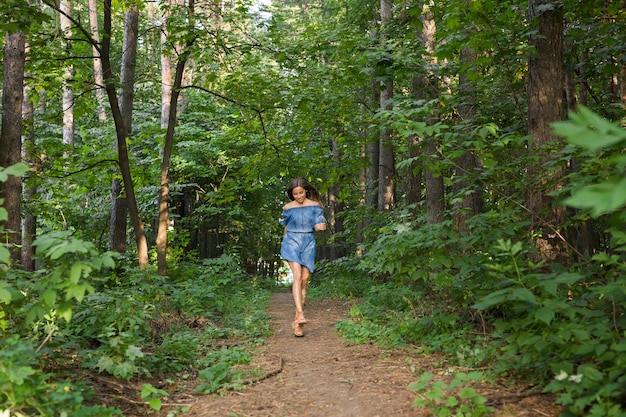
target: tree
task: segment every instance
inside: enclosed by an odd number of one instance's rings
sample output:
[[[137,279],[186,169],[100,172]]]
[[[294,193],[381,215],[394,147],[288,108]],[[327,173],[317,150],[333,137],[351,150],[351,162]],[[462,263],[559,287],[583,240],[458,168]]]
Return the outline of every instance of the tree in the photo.
[[[62,95],[63,121],[63,143],[72,146],[74,145],[74,91],[71,84],[74,74],[73,66],[69,63],[64,69],[63,91]],[[60,0],[60,27],[68,56],[71,56],[71,44],[69,40],[72,36],[70,15],[71,11],[71,4],[69,0]]]
[[[137,247],[139,265],[144,266],[148,264],[148,251],[143,222],[140,218],[130,166],[128,147],[126,141],[129,134],[125,122],[125,117],[122,113],[120,103],[118,100],[112,69],[110,57],[111,32],[111,0],[104,0],[104,31],[100,54],[102,62],[106,90],[115,126],[116,132],[118,155],[118,160],[123,181],[124,189],[128,203],[129,212],[135,235],[135,239]],[[129,9],[128,13],[134,15],[136,9],[136,5]],[[128,56],[129,59],[134,61],[135,57]]]
[[[380,130],[379,152],[378,193],[378,211],[392,210],[395,197],[395,187],[394,183],[395,167],[394,149],[393,140],[391,129],[383,125]],[[382,63],[384,74],[380,91],[380,108],[381,112],[387,112],[393,109],[394,88],[393,75],[390,64],[391,64],[389,57],[385,57]],[[380,27],[381,37],[380,42],[383,50],[383,54],[389,54],[387,43],[389,37],[385,33],[390,25],[392,18],[392,0],[381,0],[380,5],[380,18],[381,22]]]
[[[528,205],[532,218],[532,230],[540,259],[568,263],[567,243],[561,229],[566,217],[565,208],[557,205],[550,193],[558,188],[558,184],[564,175],[564,167],[560,165],[551,169],[544,165],[548,158],[546,154],[550,145],[560,144],[560,140],[553,132],[551,123],[566,119],[564,59],[563,54],[563,7],[557,3],[546,0],[529,0],[528,5],[529,22],[535,26],[535,33],[529,38],[529,44],[534,47],[528,63],[528,134],[534,139],[530,142],[529,151],[541,157],[539,162],[530,164],[528,173],[536,182],[536,186],[529,190]]]
[[[20,30],[8,32],[5,37],[4,60],[4,82],[2,90],[2,124],[0,134],[0,167],[7,168],[21,161],[21,137],[25,58],[25,34]],[[7,235],[5,242],[9,244],[11,253],[11,259],[19,263],[21,256],[19,248],[21,240],[21,181],[19,177],[10,176],[5,183],[0,182],[0,198],[4,199],[4,207],[8,213],[8,219],[0,223]]]
[[[132,3],[129,7],[125,17],[125,25],[120,80],[119,105],[125,129],[128,135],[132,135],[132,122],[137,48],[139,12],[136,4]],[[126,250],[126,240],[128,201],[123,191],[119,178],[115,177],[112,181],[111,194],[111,212],[109,236],[109,248],[123,254]]]
[[[104,87],[104,83],[102,71],[102,65],[98,49],[95,45],[100,42],[98,18],[97,0],[89,0],[89,17],[91,33],[94,43],[92,47],[93,55],[94,78],[98,108],[98,118],[101,122],[105,122],[107,118],[106,115],[105,103],[106,99],[106,93]]]
[[[22,120],[23,121],[22,144],[22,149],[23,161],[28,164],[32,163],[34,159],[35,140],[34,121],[34,106],[31,97],[32,90],[30,86],[25,83],[23,93]],[[34,271],[35,267],[34,257],[35,253],[35,248],[32,244],[36,236],[37,226],[37,217],[27,208],[22,207],[23,213],[21,251],[21,261],[22,265],[26,271]],[[37,192],[37,185],[27,185],[28,176],[23,183],[23,202],[27,205],[35,200]],[[28,45],[26,47],[26,54],[30,53]]]
[[[167,239],[169,223],[169,211],[171,198],[169,193],[170,183],[170,175],[171,157],[174,141],[174,134],[177,121],[177,111],[179,95],[181,90],[186,62],[189,55],[189,50],[193,43],[193,26],[194,0],[190,0],[188,6],[190,26],[190,34],[188,34],[188,40],[179,56],[176,66],[174,82],[171,89],[170,102],[168,106],[169,114],[164,144],[163,156],[161,166],[161,178],[159,190],[159,221],[156,241],[157,249],[157,263],[159,275],[167,275]]]
[[[445,207],[443,175],[437,166],[440,159],[437,140],[434,134],[425,132],[424,138],[425,144],[424,154],[425,158],[424,178],[426,193],[425,198],[427,215],[430,223],[438,223],[443,220]],[[421,2],[422,13],[420,17],[423,27],[420,39],[421,48],[425,51],[424,58],[425,62],[436,62],[435,53],[436,46],[435,41],[436,26],[432,9],[432,1]],[[434,74],[425,74],[418,82],[419,86],[414,93],[419,99],[430,101],[438,95],[438,77]],[[438,109],[431,109],[427,105],[427,112],[424,116],[426,125],[431,125],[435,124],[435,114]]]

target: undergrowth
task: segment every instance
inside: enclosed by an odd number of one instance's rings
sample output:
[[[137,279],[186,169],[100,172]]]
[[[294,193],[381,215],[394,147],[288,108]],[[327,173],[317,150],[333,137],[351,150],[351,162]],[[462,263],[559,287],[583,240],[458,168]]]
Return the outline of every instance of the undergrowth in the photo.
[[[322,280],[321,293],[358,296],[349,318],[337,324],[337,329],[349,342],[418,347],[421,352],[441,354],[442,365],[480,371],[454,374],[451,381],[435,380],[427,372],[411,387],[418,395],[416,405],[429,408],[439,415],[481,415],[488,413],[483,400],[470,388],[474,379],[489,380],[497,376],[511,379],[524,378],[553,396],[563,408],[563,416],[622,416],[626,414],[626,259],[626,211],[626,182],[624,178],[626,133],[623,129],[583,108],[570,121],[556,124],[556,131],[572,144],[554,155],[554,164],[576,157],[580,169],[570,174],[562,191],[565,203],[580,210],[562,227],[573,229],[590,220],[604,226],[605,242],[595,253],[587,256],[577,252],[568,265],[532,263],[535,246],[527,232],[528,220],[521,204],[498,204],[473,217],[462,234],[450,220],[431,225],[426,218],[413,219],[402,211],[384,214],[388,220],[372,220],[378,226],[371,241],[360,248],[363,254],[324,267],[333,276]],[[350,290],[361,282],[367,283],[357,292]]]
[[[3,335],[0,340],[0,409],[12,416],[104,416],[123,415],[118,408],[99,405],[93,387],[66,377],[76,374],[75,369],[84,369],[88,372],[105,373],[122,380],[148,381],[155,377],[165,380],[186,379],[197,381],[196,391],[203,394],[215,392],[226,387],[236,387],[241,381],[237,365],[249,363],[251,349],[270,332],[265,310],[270,296],[262,283],[247,276],[230,256],[205,261],[201,264],[181,263],[171,268],[169,276],[163,277],[146,270],[114,268],[114,253],[97,253],[92,244],[65,233],[39,237],[37,252],[43,267],[32,275],[16,270],[4,269],[0,271],[0,296],[3,303],[0,319]],[[161,408],[161,398],[168,395],[167,391],[145,383],[137,399],[153,409]]]

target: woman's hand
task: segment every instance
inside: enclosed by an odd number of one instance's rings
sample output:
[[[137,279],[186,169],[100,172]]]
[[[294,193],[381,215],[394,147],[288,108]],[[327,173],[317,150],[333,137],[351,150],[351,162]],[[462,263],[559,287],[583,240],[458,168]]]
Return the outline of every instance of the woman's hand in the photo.
[[[325,231],[326,229],[326,223],[319,223],[314,225],[314,230],[317,231]]]

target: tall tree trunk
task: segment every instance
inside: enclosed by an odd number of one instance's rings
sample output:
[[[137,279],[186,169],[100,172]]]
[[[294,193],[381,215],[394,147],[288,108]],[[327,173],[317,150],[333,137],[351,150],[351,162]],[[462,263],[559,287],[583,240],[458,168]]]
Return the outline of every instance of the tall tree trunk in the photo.
[[[74,74],[73,66],[69,65],[64,68],[63,90],[62,92],[63,114],[63,143],[72,146],[74,145],[74,92],[71,84]],[[71,56],[71,44],[69,40],[72,36],[70,16],[71,12],[70,0],[60,0],[60,27],[65,40],[64,42],[67,54]]]
[[[103,21],[104,27],[103,31],[104,33],[101,50],[101,56],[106,90],[116,130],[118,158],[128,205],[128,210],[134,230],[138,256],[138,262],[140,266],[144,266],[148,264],[148,253],[144,227],[139,214],[132,177],[130,169],[130,163],[126,141],[128,134],[120,108],[118,101],[110,60],[111,23],[111,0],[104,0],[104,17]]]
[[[120,80],[121,88],[119,94],[119,103],[125,129],[128,135],[132,135],[132,123],[134,92],[134,85],[138,32],[138,21],[139,13],[136,4],[131,4],[126,14]],[[110,248],[123,254],[126,250],[128,202],[123,193],[119,178],[113,178],[111,190],[111,211],[109,237]]]
[[[436,162],[441,159],[438,150],[438,143],[434,135],[426,134],[422,140],[425,142],[425,148],[426,162],[423,171],[425,190],[425,199],[427,216],[430,223],[438,223],[443,220],[445,207],[443,176],[436,166]],[[435,39],[436,27],[433,14],[431,10],[432,0],[425,0],[422,4],[422,13],[420,17],[422,25],[422,31],[420,35],[420,42],[426,53],[423,57],[424,61],[432,64],[436,63],[435,52]],[[438,80],[434,73],[429,76],[422,76],[416,81],[414,96],[422,99],[431,100],[439,94]],[[431,125],[435,123],[435,116],[426,117],[425,123]]]
[[[37,192],[37,186],[27,186],[25,181],[23,181],[23,190],[22,201],[26,207],[22,207],[23,215],[22,225],[21,262],[24,269],[31,272],[35,270],[35,265],[33,257],[35,253],[35,249],[32,244],[36,236],[37,219],[27,208],[28,202],[32,202]],[[31,90],[28,85],[24,85],[23,92],[22,118],[23,122],[22,149],[22,159],[26,164],[31,164],[33,160],[32,155],[35,143],[34,120],[34,108],[33,103],[30,98]],[[30,53],[28,45],[26,47],[26,54]],[[26,176],[25,180],[29,179]]]
[[[94,57],[94,80],[96,88],[96,97],[98,105],[98,118],[101,122],[105,122],[107,117],[105,108],[106,92],[104,88],[104,84],[102,68],[102,63],[99,54],[98,48],[94,45],[92,49]],[[97,0],[89,0],[89,13],[91,33],[93,39],[97,44],[100,41],[99,36],[98,15],[97,6]]]
[[[7,33],[5,37],[4,54],[4,81],[2,91],[2,124],[0,132],[0,167],[6,168],[21,161],[21,143],[22,113],[24,78],[25,58],[25,34],[19,31]],[[8,220],[0,222],[0,228],[3,234],[2,241],[8,244],[12,261],[20,262],[21,254],[19,247],[21,240],[21,181],[19,177],[9,176],[6,182],[0,182],[0,199],[4,199],[3,204],[8,213]]]
[[[453,192],[457,197],[461,195],[454,207],[454,218],[457,229],[463,231],[467,230],[467,221],[481,212],[483,208],[482,191],[481,185],[474,180],[474,176],[479,166],[479,160],[471,149],[467,149],[463,154],[456,159],[455,164],[455,177],[459,179],[454,183]],[[464,72],[459,75],[459,93],[461,100],[464,104],[458,108],[459,117],[464,120],[473,119],[474,115],[474,107],[473,102],[476,95],[476,87],[473,82],[468,79]],[[461,65],[468,65],[475,61],[477,57],[475,52],[468,48],[461,50],[460,57]]]
[[[179,95],[181,90],[184,71],[188,56],[188,50],[191,46],[193,41],[191,39],[184,47],[184,51],[180,54],[176,67],[175,77],[171,92],[167,128],[164,144],[163,157],[161,167],[161,178],[159,196],[159,221],[156,241],[157,249],[157,260],[158,274],[163,276],[167,274],[167,234],[169,223],[169,209],[171,197],[169,191],[169,183],[170,179],[169,175],[175,128],[177,120],[177,107]],[[190,17],[190,22],[193,22],[194,0],[189,0],[188,8]],[[194,29],[190,23],[190,30]]]
[[[171,47],[167,44],[168,30],[167,24],[170,13],[168,8],[163,17],[163,23],[161,27],[161,108],[161,128],[167,128],[170,112],[170,102],[172,91],[172,63],[170,54],[167,52],[171,52]],[[168,3],[171,6],[175,0],[169,0]]]
[[[394,149],[391,130],[386,127],[382,127],[380,133],[380,140],[378,184],[378,211],[384,211],[393,208],[395,194],[394,185],[394,176],[395,168]],[[385,78],[380,95],[380,101],[381,111],[389,111],[393,109],[392,101],[393,97],[393,75],[388,65],[385,65]],[[380,0],[381,33],[391,23],[392,15],[392,7],[391,0]],[[386,50],[386,37],[381,35],[381,46]]]
[[[422,201],[423,196],[422,191],[422,175],[423,171],[420,164],[419,159],[422,154],[421,143],[421,137],[418,135],[411,135],[407,140],[408,156],[412,161],[409,166],[406,176],[406,204],[410,206],[416,206],[413,210],[414,215],[418,213],[418,203]],[[411,97],[418,98],[423,94],[422,90],[424,87],[424,81],[422,77],[412,76],[410,80],[409,91]]]
[[[555,190],[564,174],[564,168],[555,168],[548,170],[543,163],[549,156],[542,153],[542,147],[560,140],[552,132],[551,123],[566,119],[566,112],[564,88],[565,77],[563,57],[563,7],[549,0],[529,0],[529,20],[536,28],[536,33],[530,36],[529,44],[534,47],[534,52],[529,59],[528,69],[528,134],[535,139],[529,143],[529,151],[540,156],[540,162],[529,165],[529,175],[538,185],[529,190],[528,205],[532,218],[532,235],[536,236],[535,243],[538,250],[537,259],[567,263],[568,259],[567,246],[560,229],[566,215],[566,209],[557,205],[549,194]]]
[[[365,174],[365,197],[364,201],[366,207],[376,210],[378,205],[378,184],[380,157],[380,135],[371,133],[371,130],[364,128],[364,136],[367,141],[366,151],[369,162]],[[372,109],[379,108],[380,96],[378,87],[379,83],[372,79],[371,86],[371,94],[370,101],[372,105]]]

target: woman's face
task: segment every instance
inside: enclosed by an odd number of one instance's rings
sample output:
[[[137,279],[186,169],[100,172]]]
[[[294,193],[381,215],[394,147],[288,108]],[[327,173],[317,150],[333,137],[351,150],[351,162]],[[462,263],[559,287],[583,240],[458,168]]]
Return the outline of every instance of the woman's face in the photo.
[[[306,191],[303,187],[299,186],[297,186],[292,190],[292,194],[294,198],[294,200],[300,204],[303,204],[306,198]]]

